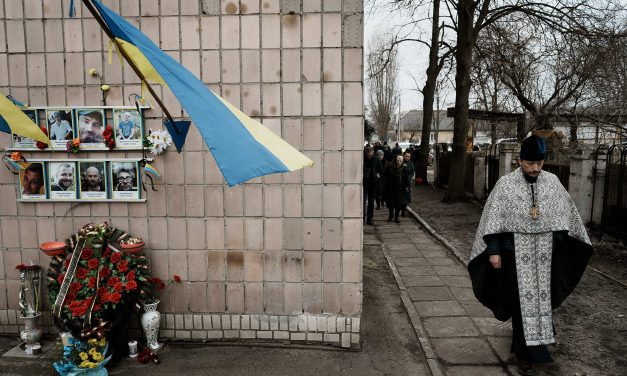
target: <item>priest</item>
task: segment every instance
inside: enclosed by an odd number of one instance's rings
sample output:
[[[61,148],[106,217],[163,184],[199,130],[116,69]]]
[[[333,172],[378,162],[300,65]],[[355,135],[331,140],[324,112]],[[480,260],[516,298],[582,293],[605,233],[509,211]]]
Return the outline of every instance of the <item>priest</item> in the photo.
[[[544,363],[552,361],[546,345],[555,343],[552,310],[558,307],[577,285],[592,254],[592,247],[584,226],[576,208],[568,193],[555,175],[542,170],[546,149],[545,140],[533,134],[522,142],[518,169],[500,178],[486,202],[473,245],[468,267],[475,295],[480,302],[491,310],[498,320],[505,321],[511,318],[513,333],[511,352],[515,354],[518,362],[518,372],[522,375],[535,375],[534,363]]]

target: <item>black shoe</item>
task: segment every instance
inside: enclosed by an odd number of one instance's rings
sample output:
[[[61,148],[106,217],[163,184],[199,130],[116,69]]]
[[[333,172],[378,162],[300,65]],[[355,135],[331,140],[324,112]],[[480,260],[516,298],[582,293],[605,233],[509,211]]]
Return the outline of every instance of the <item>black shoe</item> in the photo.
[[[373,221],[371,220],[369,220],[365,223],[367,223],[367,225],[374,225]]]
[[[399,218],[397,217],[396,216],[395,221],[398,225],[400,222]]]
[[[517,360],[517,371],[519,375],[526,376],[535,376],[536,372],[531,363],[525,359],[518,357]]]
[[[376,210],[379,210],[380,208],[380,206],[376,206]]]
[[[405,217],[405,212],[401,212],[400,216],[401,214],[401,217]]]
[[[390,222],[394,219],[392,217],[388,217],[387,221]]]

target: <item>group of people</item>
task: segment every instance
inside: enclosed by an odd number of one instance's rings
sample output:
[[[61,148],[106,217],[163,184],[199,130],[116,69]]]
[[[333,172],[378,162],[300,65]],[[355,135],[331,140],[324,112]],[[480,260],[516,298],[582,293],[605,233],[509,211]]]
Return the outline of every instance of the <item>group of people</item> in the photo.
[[[415,168],[410,149],[403,152],[398,143],[392,149],[385,142],[382,146],[378,141],[374,146],[368,144],[364,148],[363,179],[364,199],[364,220],[366,224],[373,225],[374,206],[376,201],[376,209],[387,206],[389,214],[387,220],[400,223],[399,216],[405,216],[406,207],[411,201],[411,189],[415,173]]]

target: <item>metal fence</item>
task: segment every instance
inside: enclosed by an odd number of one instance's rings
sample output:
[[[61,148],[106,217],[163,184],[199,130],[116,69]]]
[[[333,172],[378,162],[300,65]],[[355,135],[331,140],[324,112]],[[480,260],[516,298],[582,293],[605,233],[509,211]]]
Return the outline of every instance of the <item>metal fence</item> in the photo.
[[[627,177],[625,173],[627,153],[627,145],[614,145],[609,148],[608,152],[605,181],[605,189],[603,203],[602,226],[605,230],[618,234],[624,237],[627,236],[627,192],[625,189],[627,181]]]

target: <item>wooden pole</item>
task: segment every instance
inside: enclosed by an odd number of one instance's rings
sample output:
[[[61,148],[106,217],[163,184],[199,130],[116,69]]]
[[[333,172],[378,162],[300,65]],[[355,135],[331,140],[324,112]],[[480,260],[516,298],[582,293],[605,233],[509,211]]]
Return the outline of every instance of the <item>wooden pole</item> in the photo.
[[[100,15],[91,2],[91,0],[82,0],[82,1],[110,39],[118,47],[117,49],[125,59],[133,70],[146,86],[150,93],[161,108],[170,122],[171,122],[176,132],[179,133],[179,129],[175,124],[171,115],[160,98],[158,96],[150,84],[130,57],[126,53]]]

